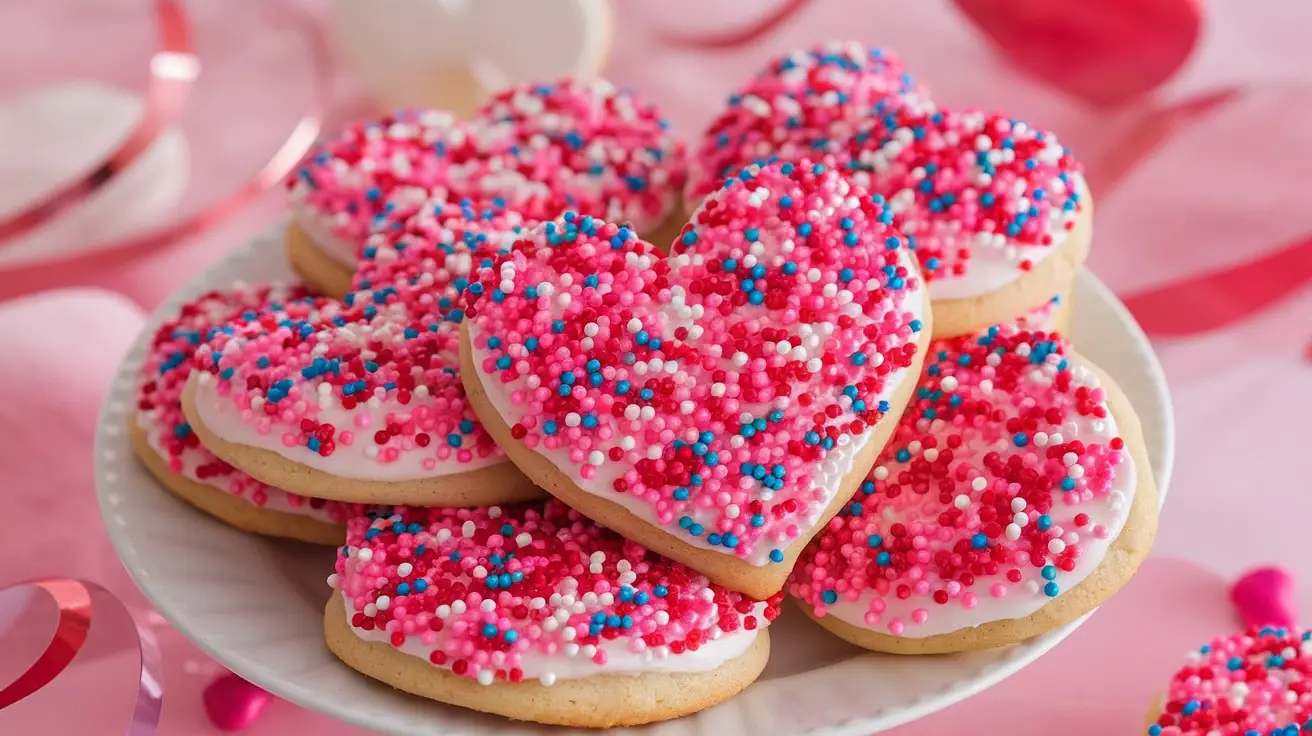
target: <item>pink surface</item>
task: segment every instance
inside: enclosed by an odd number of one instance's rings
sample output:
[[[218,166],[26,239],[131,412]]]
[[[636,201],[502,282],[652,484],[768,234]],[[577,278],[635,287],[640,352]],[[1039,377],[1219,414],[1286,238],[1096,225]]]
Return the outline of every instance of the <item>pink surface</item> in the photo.
[[[858,14],[846,0],[804,2],[791,19],[742,47],[700,49],[668,40],[747,29],[769,13],[770,5],[701,0],[617,1],[622,32],[610,73],[666,106],[677,127],[692,136],[728,89],[770,54],[838,35],[895,47],[935,93],[948,104],[1000,107],[1056,130],[1087,161],[1099,201],[1093,269],[1125,297],[1148,290],[1168,297],[1130,301],[1162,336],[1156,343],[1175,395],[1179,440],[1176,474],[1154,558],[1126,591],[1050,656],[995,689],[899,733],[957,733],[985,724],[1002,733],[1136,733],[1144,708],[1187,649],[1236,624],[1221,579],[1261,562],[1281,561],[1305,580],[1312,576],[1312,558],[1304,553],[1312,461],[1307,415],[1312,376],[1307,350],[1312,337],[1312,254],[1307,247],[1267,257],[1311,233],[1306,172],[1312,141],[1304,134],[1312,111],[1311,51],[1302,34],[1312,13],[1296,0],[1268,0],[1259,14],[1239,3],[1212,2],[1192,52],[1177,69],[1180,26],[1163,27],[1178,37],[1136,40],[1141,76],[1100,91],[1056,73],[1024,74],[993,50],[986,35],[944,0],[863,4]],[[0,586],[39,575],[78,575],[109,585],[146,617],[149,610],[110,551],[93,498],[90,448],[96,410],[116,362],[154,305],[199,269],[280,215],[281,198],[276,192],[216,231],[110,271],[79,270],[75,263],[40,280],[0,279],[0,516],[12,521],[0,544]],[[197,37],[207,71],[184,123],[196,174],[187,206],[204,204],[241,181],[276,145],[305,102],[306,67],[293,34],[268,27],[241,2],[243,12],[202,12]],[[80,76],[137,89],[148,31],[138,14],[145,0],[6,3],[0,10],[0,63],[0,82],[0,99],[23,88]],[[93,663],[53,689],[0,714],[4,733],[113,733],[102,725],[127,716],[127,650],[111,641]],[[212,734],[200,693],[216,670],[211,662],[156,618],[167,667],[163,734]],[[247,733],[361,733],[276,701]],[[1095,59],[1120,47],[1113,31],[1092,29],[1083,43]],[[1244,320],[1232,306],[1197,329],[1177,319],[1219,304],[1241,306]],[[1036,2],[963,2],[975,12],[1034,10]],[[1253,261],[1260,263],[1244,279],[1202,279]],[[341,110],[360,109],[352,84],[339,83]],[[1038,46],[1009,52],[1024,66],[1045,53]],[[1144,80],[1168,77],[1167,83],[1143,98]],[[0,655],[0,677],[16,670]],[[1081,99],[1119,102],[1095,109]],[[58,707],[74,693],[80,708]],[[1277,275],[1287,289],[1267,289]]]

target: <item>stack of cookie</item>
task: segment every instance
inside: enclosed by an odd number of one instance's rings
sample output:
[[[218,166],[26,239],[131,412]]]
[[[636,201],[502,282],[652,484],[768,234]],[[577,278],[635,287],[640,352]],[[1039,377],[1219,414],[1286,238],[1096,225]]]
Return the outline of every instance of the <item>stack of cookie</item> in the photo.
[[[941,109],[885,52],[836,42],[777,59],[731,98],[691,157],[650,104],[605,82],[561,82],[507,90],[466,122],[438,112],[409,112],[355,126],[321,145],[292,180],[288,256],[306,285],[241,287],[200,297],[157,333],[133,430],[139,455],[166,487],[214,517],[253,532],[341,546],[325,615],[327,645],[360,673],[423,697],[525,720],[589,727],[644,723],[694,712],[734,696],[759,676],[770,654],[769,628],[786,595],[833,633],[870,650],[914,654],[987,648],[1022,641],[1087,613],[1129,580],[1151,545],[1158,505],[1135,414],[1115,385],[1062,337],[1073,279],[1089,247],[1091,204],[1077,164],[1052,136],[1005,117]]]

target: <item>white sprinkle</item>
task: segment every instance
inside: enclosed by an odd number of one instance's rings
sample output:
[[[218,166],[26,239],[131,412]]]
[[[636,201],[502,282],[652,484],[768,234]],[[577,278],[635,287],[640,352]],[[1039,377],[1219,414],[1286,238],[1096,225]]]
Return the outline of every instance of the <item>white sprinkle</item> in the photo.
[[[360,548],[357,553],[357,559],[361,562],[368,562],[372,560],[373,554],[372,549],[366,548]]]
[[[412,563],[404,562],[397,567],[397,574],[403,578],[408,577],[413,571]]]

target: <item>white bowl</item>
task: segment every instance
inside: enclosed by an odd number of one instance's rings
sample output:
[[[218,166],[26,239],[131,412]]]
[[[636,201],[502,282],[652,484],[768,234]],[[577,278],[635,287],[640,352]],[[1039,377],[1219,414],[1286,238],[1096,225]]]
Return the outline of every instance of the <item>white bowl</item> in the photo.
[[[252,537],[223,525],[162,491],[134,459],[124,430],[134,403],[134,380],[155,326],[185,300],[209,288],[224,288],[239,280],[254,282],[290,278],[281,243],[280,228],[246,244],[190,283],[162,307],[122,363],[101,414],[95,448],[98,497],[109,536],[131,576],[164,617],[200,647],[240,676],[294,703],[358,726],[387,734],[531,734],[543,728],[426,701],[374,683],[338,662],[322,643],[322,612],[336,551]],[[762,678],[737,698],[694,716],[630,731],[660,736],[754,734],[870,734],[918,719],[986,689],[1039,658],[1072,632],[1084,619],[1020,645],[967,655],[906,657],[865,653],[834,638],[788,606],[772,629],[773,656]],[[1143,333],[1121,303],[1092,274],[1082,273],[1076,283],[1074,340],[1081,352],[1113,375],[1138,410],[1159,487],[1164,498],[1172,471],[1175,430],[1164,375]]]

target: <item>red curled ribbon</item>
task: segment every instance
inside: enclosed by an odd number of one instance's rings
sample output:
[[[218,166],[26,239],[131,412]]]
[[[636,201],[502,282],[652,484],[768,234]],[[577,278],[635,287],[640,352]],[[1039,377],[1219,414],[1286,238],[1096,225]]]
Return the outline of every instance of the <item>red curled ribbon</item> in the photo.
[[[201,65],[193,46],[191,27],[180,0],[153,0],[160,45],[150,60],[150,84],[142,117],[128,136],[108,158],[71,183],[50,194],[8,219],[0,220],[0,249],[8,241],[35,229],[90,196],[128,168],[182,112],[194,81],[199,77]],[[299,162],[318,134],[330,94],[331,56],[321,32],[303,8],[305,38],[314,68],[314,92],[310,106],[283,144],[247,183],[223,199],[173,225],[144,235],[80,250],[73,256],[88,268],[121,266],[123,258],[133,257],[210,228],[277,183]],[[38,278],[60,268],[67,259],[62,257],[49,261],[39,261],[0,270],[15,280]]]
[[[106,605],[120,609],[132,621],[140,659],[139,687],[132,718],[125,732],[128,736],[154,736],[158,729],[162,703],[162,685],[159,649],[153,633],[134,619],[125,604],[105,588],[94,583],[68,578],[49,578],[0,589],[0,594],[21,588],[34,588],[50,596],[59,608],[55,632],[50,642],[35,662],[14,681],[0,690],[0,711],[43,689],[73,664],[86,643],[93,623],[104,620],[96,614]]]

